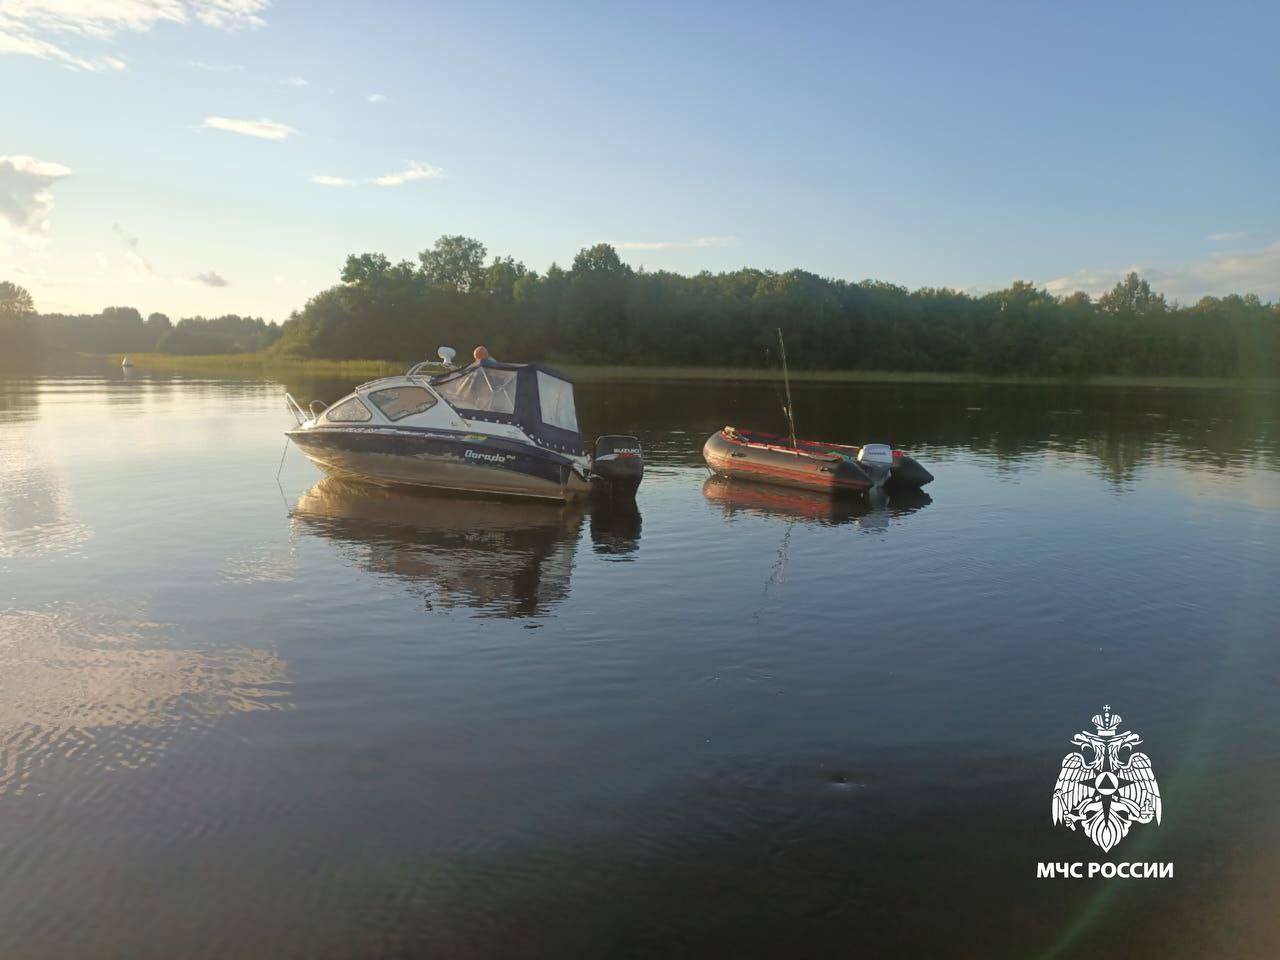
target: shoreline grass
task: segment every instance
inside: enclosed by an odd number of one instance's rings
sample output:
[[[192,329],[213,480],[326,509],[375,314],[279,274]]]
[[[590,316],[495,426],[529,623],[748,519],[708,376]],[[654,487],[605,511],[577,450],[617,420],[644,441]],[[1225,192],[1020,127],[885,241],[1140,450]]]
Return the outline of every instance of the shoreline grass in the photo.
[[[363,360],[327,360],[261,353],[197,355],[179,355],[145,353],[128,355],[135,369],[182,373],[196,373],[213,375],[278,372],[303,373],[324,376],[351,376],[368,378],[403,373],[409,365],[399,361]],[[107,355],[107,359],[118,365],[124,354]]]
[[[1058,385],[1176,388],[1280,388],[1280,378],[1256,379],[1106,375],[1080,379],[1039,376],[985,376],[980,374],[846,370],[801,370],[790,372],[793,382],[864,383]],[[403,361],[367,360],[327,360],[266,353],[201,355],[190,356],[148,353],[129,355],[135,369],[167,372],[218,375],[289,373],[366,379],[402,373],[410,365]],[[633,380],[681,382],[732,381],[771,381],[780,378],[779,370],[766,368],[683,367],[564,364],[552,364],[583,382],[616,382]],[[116,354],[105,357],[118,365],[123,355]]]

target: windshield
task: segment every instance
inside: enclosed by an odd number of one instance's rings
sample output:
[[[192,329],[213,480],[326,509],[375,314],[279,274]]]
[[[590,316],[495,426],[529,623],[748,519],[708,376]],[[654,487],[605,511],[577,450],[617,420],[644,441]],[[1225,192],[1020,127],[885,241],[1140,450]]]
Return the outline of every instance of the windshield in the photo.
[[[437,385],[437,391],[455,407],[511,415],[515,412],[517,375],[515,371],[478,366],[467,374]]]
[[[425,388],[409,386],[388,388],[370,393],[369,398],[389,420],[394,422],[404,418],[430,409],[437,401]]]

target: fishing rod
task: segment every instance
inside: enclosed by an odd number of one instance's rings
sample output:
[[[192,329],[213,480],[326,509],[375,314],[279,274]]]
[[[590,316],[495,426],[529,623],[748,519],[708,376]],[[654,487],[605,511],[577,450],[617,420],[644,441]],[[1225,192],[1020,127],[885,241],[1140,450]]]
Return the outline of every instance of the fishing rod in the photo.
[[[786,403],[783,409],[789,423],[791,440],[793,449],[798,449],[793,411],[793,406],[789,382],[789,375],[784,341],[781,327],[777,329],[786,395]]]

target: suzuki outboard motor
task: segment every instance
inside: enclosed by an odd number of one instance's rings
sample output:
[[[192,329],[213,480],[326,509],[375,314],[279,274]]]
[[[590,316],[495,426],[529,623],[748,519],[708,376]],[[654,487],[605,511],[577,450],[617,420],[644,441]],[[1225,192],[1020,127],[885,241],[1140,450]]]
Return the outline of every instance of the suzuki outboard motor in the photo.
[[[873,489],[882,487],[889,478],[894,465],[894,459],[892,447],[886,444],[873,444],[862,445],[857,458],[858,464],[871,479]]]
[[[644,464],[642,449],[638,438],[630,436],[607,435],[597,438],[591,468],[591,492],[611,500],[619,500],[633,498],[643,476]]]
[[[873,489],[882,488],[892,491],[918,490],[933,481],[934,477],[912,457],[885,444],[868,444],[860,448],[857,460],[858,464],[871,479]]]

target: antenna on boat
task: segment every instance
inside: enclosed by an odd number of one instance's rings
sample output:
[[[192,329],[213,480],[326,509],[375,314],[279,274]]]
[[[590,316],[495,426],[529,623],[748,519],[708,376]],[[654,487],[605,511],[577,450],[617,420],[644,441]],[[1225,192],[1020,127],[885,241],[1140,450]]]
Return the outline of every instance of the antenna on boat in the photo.
[[[789,383],[789,377],[785,347],[781,328],[777,328],[786,395],[786,403],[784,410],[789,422],[791,439],[793,449],[798,449],[794,419],[792,400]]]

